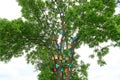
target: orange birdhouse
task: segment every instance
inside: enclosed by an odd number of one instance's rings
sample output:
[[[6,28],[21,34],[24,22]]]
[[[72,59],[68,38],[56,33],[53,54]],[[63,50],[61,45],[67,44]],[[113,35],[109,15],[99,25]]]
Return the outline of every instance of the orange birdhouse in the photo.
[[[56,72],[58,70],[55,68],[54,67],[53,72]]]
[[[53,56],[55,57],[53,58],[58,59],[58,56],[56,55]]]
[[[73,47],[70,45],[68,45],[68,49],[71,49]]]
[[[65,73],[68,73],[69,72],[69,68],[65,68]]]

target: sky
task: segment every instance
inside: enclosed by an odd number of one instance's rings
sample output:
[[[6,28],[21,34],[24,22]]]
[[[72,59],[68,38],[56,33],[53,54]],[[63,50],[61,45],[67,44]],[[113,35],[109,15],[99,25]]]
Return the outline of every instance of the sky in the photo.
[[[99,67],[96,62],[96,59],[91,59],[87,58],[88,56],[88,54],[92,53],[92,50],[86,45],[82,46],[81,47],[79,50],[76,50],[79,55],[80,53],[81,57],[80,59],[82,59],[86,62],[90,62],[91,64],[91,65],[88,72],[89,72],[89,80],[120,80],[120,48],[115,48],[111,47],[110,50],[109,54],[106,56],[104,58],[107,63],[108,64],[102,67]],[[0,80],[37,80],[37,73],[39,72],[35,72],[34,66],[30,65],[32,64],[27,64],[25,60],[24,56],[17,58],[12,58],[10,62],[6,64],[2,62],[0,62]],[[21,17],[21,11],[20,13],[21,7],[19,7],[15,0],[0,0],[0,18],[6,18],[10,20],[17,19],[17,18]],[[117,7],[116,9],[116,13],[114,14],[118,14],[120,12],[120,8]]]

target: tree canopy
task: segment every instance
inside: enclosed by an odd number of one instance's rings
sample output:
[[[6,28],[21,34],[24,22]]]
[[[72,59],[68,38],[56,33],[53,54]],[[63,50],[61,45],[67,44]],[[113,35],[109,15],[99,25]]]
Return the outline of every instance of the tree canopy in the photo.
[[[114,15],[115,9],[115,1],[113,0],[89,0],[91,1],[83,0],[17,0],[17,1],[22,8],[21,13],[22,11],[22,17],[18,19],[10,21],[6,19],[0,19],[0,61],[8,62],[12,57],[18,57],[24,55],[22,54],[26,54],[26,60],[30,63],[31,63],[36,66],[36,69],[41,71],[39,75],[39,80],[72,80],[87,80],[87,75],[88,77],[87,71],[90,64],[86,63],[85,64],[83,60],[79,65],[77,61],[79,55],[75,53],[75,49],[79,49],[82,44],[86,44],[91,48],[93,48],[95,53],[89,56],[92,58],[95,56],[95,57],[99,57],[97,61],[100,66],[102,66],[107,63],[103,60],[103,58],[108,52],[109,54],[109,47],[112,46],[116,47],[120,47],[120,15]],[[58,71],[55,73],[51,70],[58,64],[60,65],[58,70],[63,67],[63,69],[66,69],[66,66],[72,64],[73,65],[68,74],[62,73],[62,77],[60,74],[62,72]],[[56,55],[64,57],[62,61],[54,60],[53,62],[52,57]],[[100,44],[108,42],[109,40],[113,42],[112,44],[101,47]],[[35,50],[30,51],[34,46]],[[26,53],[23,52],[25,51]]]

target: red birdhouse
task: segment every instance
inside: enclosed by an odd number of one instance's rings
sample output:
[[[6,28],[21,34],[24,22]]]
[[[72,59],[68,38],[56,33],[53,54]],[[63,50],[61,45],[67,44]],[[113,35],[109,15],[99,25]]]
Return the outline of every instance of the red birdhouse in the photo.
[[[58,70],[55,68],[54,67],[53,72],[56,72]]]

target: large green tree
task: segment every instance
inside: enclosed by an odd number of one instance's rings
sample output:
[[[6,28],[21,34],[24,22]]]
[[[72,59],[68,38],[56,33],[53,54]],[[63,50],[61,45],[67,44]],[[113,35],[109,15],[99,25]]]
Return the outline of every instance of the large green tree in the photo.
[[[81,61],[79,65],[76,59],[78,59],[80,55],[76,54],[75,49],[79,49],[82,44],[87,44],[89,47],[94,49],[94,54],[90,55],[91,58],[98,57],[97,63],[101,66],[102,66],[107,63],[103,60],[103,58],[108,52],[109,54],[109,47],[112,46],[116,47],[120,47],[120,15],[114,15],[115,9],[115,1],[113,0],[89,0],[91,1],[83,0],[17,0],[17,1],[22,8],[21,13],[22,11],[22,18],[10,21],[6,19],[0,19],[0,61],[8,62],[12,57],[18,57],[24,55],[22,54],[26,54],[26,60],[34,65],[35,65],[36,69],[40,71],[40,73],[38,76],[39,80],[88,80],[88,75],[87,71],[90,64],[88,63],[84,63],[84,61]],[[99,44],[109,42],[107,41],[112,41],[113,43],[112,44],[101,47]],[[34,50],[30,50],[34,48],[36,49]]]

